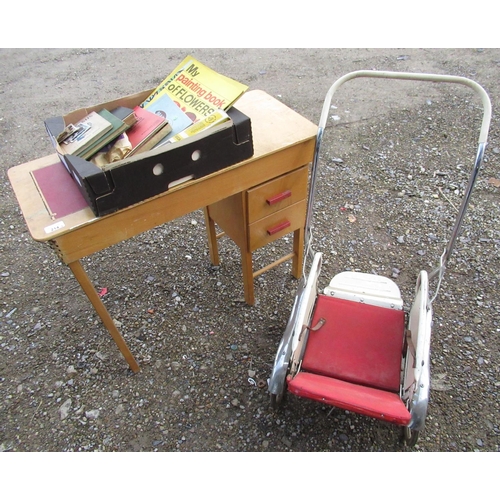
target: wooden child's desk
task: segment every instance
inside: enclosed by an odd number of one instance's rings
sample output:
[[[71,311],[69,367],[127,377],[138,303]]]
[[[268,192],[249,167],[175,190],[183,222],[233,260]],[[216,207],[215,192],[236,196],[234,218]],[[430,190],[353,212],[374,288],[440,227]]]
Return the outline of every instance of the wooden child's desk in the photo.
[[[251,118],[254,147],[254,157],[204,177],[181,184],[158,196],[103,217],[96,217],[89,207],[84,207],[59,219],[49,212],[33,179],[33,172],[58,162],[55,154],[11,168],[8,175],[33,240],[49,243],[64,263],[68,265],[133,371],[138,372],[139,366],[81,264],[80,259],[198,209],[204,208],[212,262],[218,263],[218,256],[214,221],[239,245],[241,251],[246,302],[253,304],[253,277],[264,270],[252,273],[251,252],[268,242],[294,231],[294,252],[275,263],[279,263],[288,258],[293,258],[293,274],[298,278],[300,274],[306,209],[305,196],[295,194],[294,185],[300,193],[305,193],[306,178],[304,174],[313,157],[316,139],[317,126],[262,91],[249,91],[238,100],[237,107]],[[268,228],[263,228],[260,221],[264,221]]]

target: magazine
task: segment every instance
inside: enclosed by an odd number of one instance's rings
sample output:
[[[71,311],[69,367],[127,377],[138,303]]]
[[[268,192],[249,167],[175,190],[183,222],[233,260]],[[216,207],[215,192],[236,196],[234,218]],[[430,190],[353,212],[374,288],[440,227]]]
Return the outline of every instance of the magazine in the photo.
[[[194,123],[205,118],[220,108],[227,111],[233,104],[249,87],[216,72],[188,55],[161,83],[140,106],[147,108],[163,95],[167,94],[184,112]]]

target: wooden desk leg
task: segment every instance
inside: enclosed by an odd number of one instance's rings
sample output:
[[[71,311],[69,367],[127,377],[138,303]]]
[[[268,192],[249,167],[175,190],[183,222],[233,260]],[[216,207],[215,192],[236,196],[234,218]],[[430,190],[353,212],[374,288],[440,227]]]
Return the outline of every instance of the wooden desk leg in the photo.
[[[293,246],[293,250],[294,256],[292,262],[292,273],[294,277],[298,279],[301,277],[302,273],[303,258],[305,230],[304,228],[300,228],[294,232]]]
[[[254,305],[255,300],[254,295],[254,279],[252,259],[252,253],[243,249],[241,249],[242,268],[243,274],[244,293],[245,301],[250,305]]]
[[[79,261],[73,261],[69,266],[75,277],[92,304],[117,345],[132,371],[136,373],[140,370],[139,366],[129,349],[125,341],[115,325],[109,313],[102,302],[87,274]]]
[[[204,207],[205,225],[206,223],[208,241],[209,249],[210,259],[213,265],[218,266],[220,262],[219,257],[218,249],[216,232],[215,227],[215,222],[210,216],[208,207]]]

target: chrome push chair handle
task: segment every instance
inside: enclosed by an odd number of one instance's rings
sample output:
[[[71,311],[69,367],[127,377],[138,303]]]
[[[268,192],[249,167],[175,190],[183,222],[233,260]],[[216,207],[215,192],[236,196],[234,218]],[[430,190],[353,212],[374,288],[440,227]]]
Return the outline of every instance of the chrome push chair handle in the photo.
[[[325,97],[318,128],[315,152],[312,166],[310,187],[307,211],[305,236],[306,240],[306,247],[311,253],[312,229],[312,219],[316,179],[320,148],[330,109],[332,97],[339,87],[348,81],[357,78],[377,78],[452,83],[468,86],[481,98],[483,109],[483,117],[478,142],[478,148],[474,166],[470,174],[468,184],[455,223],[449,242],[441,258],[440,265],[428,274],[430,279],[437,275],[442,276],[448,260],[453,250],[469,201],[483,158],[489,130],[492,112],[490,99],[483,87],[473,80],[463,77],[447,75],[383,71],[362,70],[348,73],[337,80],[330,88]]]
[[[480,96],[483,106],[483,119],[478,143],[486,143],[491,119],[491,103],[488,95],[482,86],[470,79],[464,77],[445,75],[418,73],[397,72],[366,70],[362,70],[349,73],[338,79],[330,88],[325,97],[319,124],[320,130],[325,128],[333,95],[341,85],[352,79],[363,77],[393,79],[422,81],[455,83],[467,86],[474,90]]]

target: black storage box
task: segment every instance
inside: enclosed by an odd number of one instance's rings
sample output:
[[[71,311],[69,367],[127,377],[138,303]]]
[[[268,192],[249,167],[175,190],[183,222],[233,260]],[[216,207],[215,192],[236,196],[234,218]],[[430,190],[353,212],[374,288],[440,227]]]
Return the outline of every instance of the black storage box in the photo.
[[[109,168],[101,169],[92,163],[77,156],[62,154],[55,139],[68,123],[74,123],[92,111],[97,111],[103,108],[110,110],[118,106],[133,107],[140,104],[153,90],[150,90],[91,107],[78,110],[62,117],[52,118],[45,121],[46,128],[62,162],[75,180],[81,192],[96,216],[102,216],[134,204],[167,191],[172,186],[183,181],[202,177],[247,159],[253,156],[253,143],[250,119],[235,107],[230,108],[227,112],[232,121],[227,127],[207,135],[200,133],[200,139],[191,138],[169,145],[167,149],[159,148],[157,153],[153,150],[119,161],[116,167],[110,164]]]

